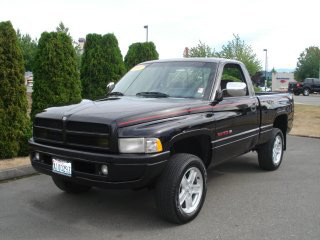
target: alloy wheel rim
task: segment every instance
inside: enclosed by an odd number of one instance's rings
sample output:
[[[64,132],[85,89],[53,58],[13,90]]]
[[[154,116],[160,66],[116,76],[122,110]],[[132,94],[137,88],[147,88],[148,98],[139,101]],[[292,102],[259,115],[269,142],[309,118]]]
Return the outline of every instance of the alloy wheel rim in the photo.
[[[283,149],[282,138],[278,135],[277,135],[274,142],[273,149],[273,162],[275,166],[279,165],[281,158]]]
[[[184,213],[189,214],[193,213],[198,207],[200,203],[202,197],[203,191],[203,177],[201,172],[198,168],[194,167],[192,167],[187,170],[182,178],[179,189],[178,201],[180,209],[184,212]]]
[[[305,94],[306,95],[310,92],[306,89],[304,92]]]

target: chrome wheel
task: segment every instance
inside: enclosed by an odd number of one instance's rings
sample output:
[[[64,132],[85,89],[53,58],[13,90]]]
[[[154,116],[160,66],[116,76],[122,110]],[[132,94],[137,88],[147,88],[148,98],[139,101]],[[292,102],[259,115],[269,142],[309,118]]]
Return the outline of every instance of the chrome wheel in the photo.
[[[304,95],[307,96],[309,95],[309,90],[307,89],[304,90]]]
[[[187,214],[194,213],[192,212],[196,211],[201,201],[202,196],[203,192],[203,177],[201,172],[198,168],[194,167],[190,167],[186,172],[182,178],[179,189],[179,197],[178,195],[179,206],[182,211],[183,212]]]
[[[283,142],[281,136],[277,135],[274,142],[273,149],[273,155],[272,159],[275,166],[276,164],[276,166],[280,163],[282,155],[283,147]]]

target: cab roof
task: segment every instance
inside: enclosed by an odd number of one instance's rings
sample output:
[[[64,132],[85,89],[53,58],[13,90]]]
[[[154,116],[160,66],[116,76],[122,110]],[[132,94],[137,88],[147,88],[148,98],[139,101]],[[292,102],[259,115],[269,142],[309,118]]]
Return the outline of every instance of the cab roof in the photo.
[[[202,57],[204,58],[179,58],[167,59],[155,60],[143,62],[144,63],[155,63],[160,62],[158,63],[169,62],[207,62],[224,63],[233,63],[240,64],[241,62],[235,60],[222,58],[206,58]]]

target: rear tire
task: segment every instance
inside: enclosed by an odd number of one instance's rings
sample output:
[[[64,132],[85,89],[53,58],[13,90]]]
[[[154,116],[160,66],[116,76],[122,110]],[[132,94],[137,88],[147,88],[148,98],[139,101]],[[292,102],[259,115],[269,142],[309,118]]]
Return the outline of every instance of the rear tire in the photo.
[[[270,140],[266,143],[262,145],[258,148],[258,155],[259,165],[261,169],[271,171],[278,169],[282,162],[284,146],[284,138],[283,134],[281,130],[277,128],[273,128]]]
[[[294,91],[294,95],[299,96],[300,94],[301,93],[295,92]]]
[[[63,191],[68,193],[77,194],[87,192],[92,188],[89,186],[83,185],[66,180],[58,177],[52,176],[52,179],[54,183],[57,187]]]
[[[310,92],[311,91],[307,88],[306,87],[303,91],[303,95],[305,96],[309,96]]]
[[[205,167],[201,160],[197,156],[182,153],[173,155],[168,161],[168,163],[162,174],[156,184],[156,202],[159,214],[168,221],[179,224],[184,224],[194,219],[200,211],[204,202],[206,194],[206,180],[207,176]]]

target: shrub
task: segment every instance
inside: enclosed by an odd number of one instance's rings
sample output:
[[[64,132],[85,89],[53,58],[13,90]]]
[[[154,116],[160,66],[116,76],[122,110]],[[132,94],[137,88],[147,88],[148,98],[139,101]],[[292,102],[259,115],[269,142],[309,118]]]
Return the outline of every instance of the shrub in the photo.
[[[128,71],[133,67],[139,63],[151,60],[155,60],[159,59],[159,55],[157,51],[156,52],[156,47],[154,43],[152,42],[146,42],[142,43],[134,43],[130,45],[124,61],[126,66],[127,71]]]
[[[24,65],[22,53],[18,41],[15,30],[13,28],[11,22],[1,22],[0,25],[0,158],[8,158],[17,156],[19,154],[27,154],[27,141],[30,134],[30,120],[27,114],[27,105],[26,90],[24,76]]]
[[[81,84],[78,71],[77,70],[77,62],[75,50],[72,45],[71,37],[64,32],[43,32],[39,40],[37,52],[35,57],[34,74],[34,81],[32,99],[32,109],[31,113],[32,119],[38,113],[49,107],[60,105],[63,105],[80,102],[81,98]]]
[[[119,50],[118,42],[114,34],[107,34],[103,36],[96,34],[88,34],[86,37],[86,41],[84,47],[84,52],[82,56],[81,69],[82,94],[83,98],[96,99],[100,98],[106,95],[106,87],[109,82],[117,82],[121,78],[125,71],[125,67],[123,61],[120,49]]]

